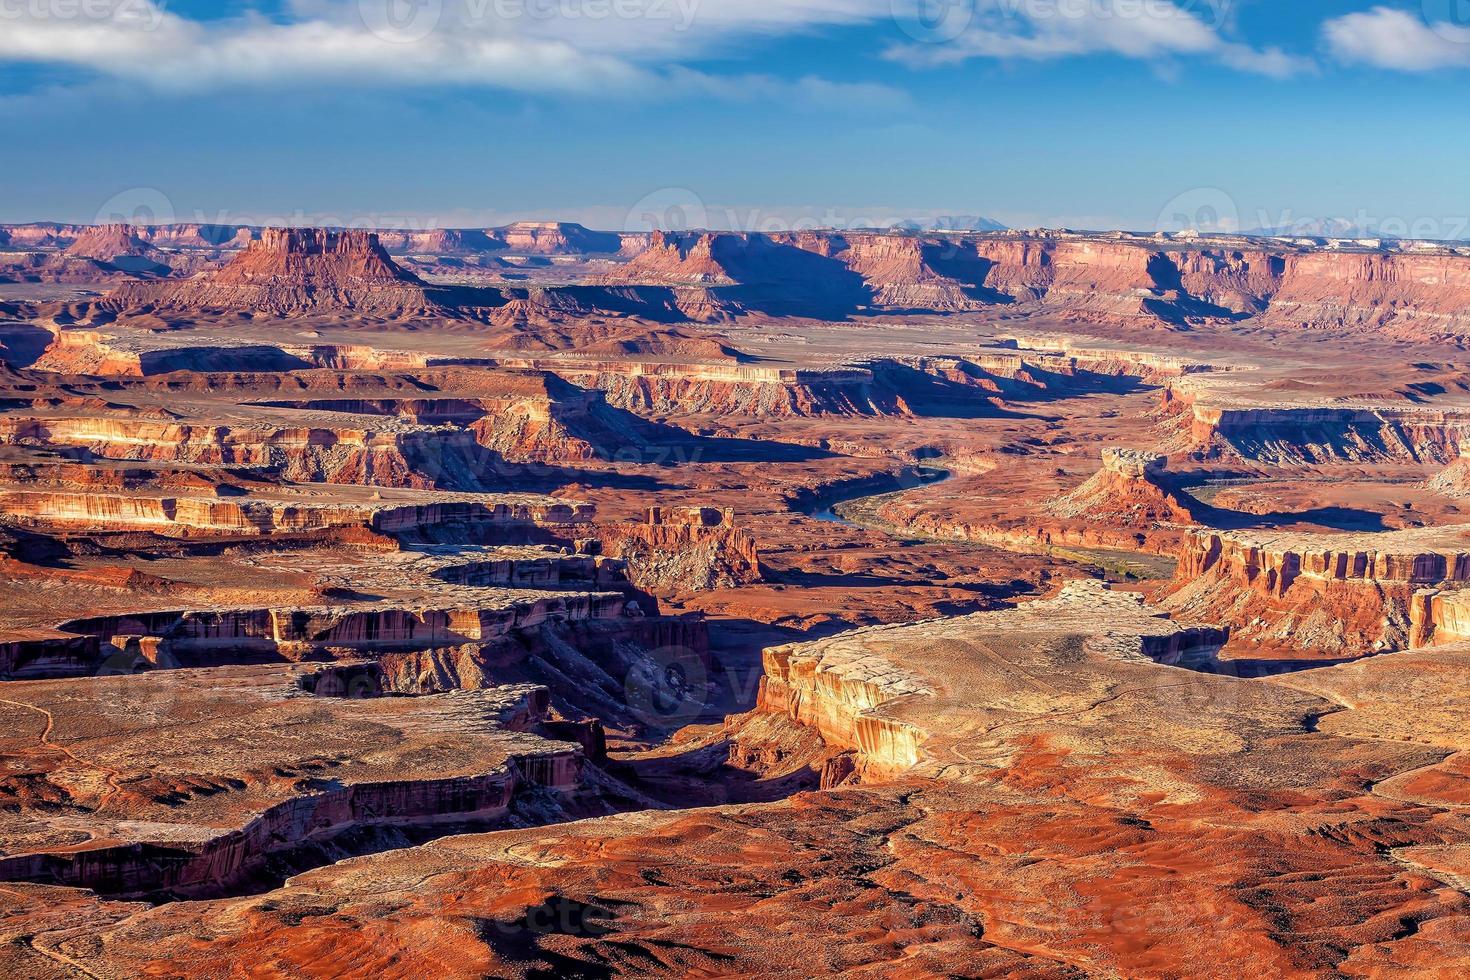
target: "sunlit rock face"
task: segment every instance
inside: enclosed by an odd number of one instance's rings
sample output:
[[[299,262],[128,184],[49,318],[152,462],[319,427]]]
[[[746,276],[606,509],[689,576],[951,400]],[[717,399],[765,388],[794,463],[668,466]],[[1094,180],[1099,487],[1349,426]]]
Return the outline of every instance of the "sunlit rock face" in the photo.
[[[1420,589],[1465,581],[1470,574],[1470,530],[1459,526],[1357,535],[1195,531],[1189,535],[1165,606],[1180,614],[1231,625],[1237,635],[1297,649],[1352,655],[1409,647],[1412,609]]]

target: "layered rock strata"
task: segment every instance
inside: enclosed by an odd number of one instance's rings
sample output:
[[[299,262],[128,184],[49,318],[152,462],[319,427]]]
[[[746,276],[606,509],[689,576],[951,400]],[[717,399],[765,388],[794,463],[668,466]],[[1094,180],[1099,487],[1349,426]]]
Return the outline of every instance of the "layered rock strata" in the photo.
[[[1413,649],[1470,643],[1470,590],[1464,589],[1441,590],[1432,588],[1417,591],[1412,598],[1410,608],[1410,626],[1409,647]]]
[[[362,418],[361,424],[271,425],[260,419],[242,423],[168,422],[113,417],[43,416],[0,416],[0,445],[80,447],[107,459],[266,469],[285,481],[468,491],[493,489],[506,458],[483,442],[518,442],[523,434],[486,424],[482,431],[451,425],[421,425],[395,420]]]
[[[627,566],[630,579],[640,587],[659,593],[688,593],[750,584],[761,580],[760,559],[755,536],[736,525],[733,510],[702,507],[680,508],[654,507],[648,511],[645,521],[598,525],[593,532],[596,551],[621,559]]]
[[[1389,532],[1369,535],[1196,531],[1189,533],[1175,579],[1164,602],[1166,608],[1195,619],[1228,624],[1238,638],[1321,654],[1351,655],[1408,647],[1411,634],[1411,607],[1419,590],[1453,588],[1455,584],[1470,581],[1470,527],[1462,526]]]
[[[1082,486],[1050,504],[1049,511],[1062,518],[1078,518],[1117,526],[1150,528],[1160,525],[1183,525],[1196,523],[1195,510],[1202,509],[1197,501],[1172,486],[1167,473],[1168,457],[1149,451],[1108,446],[1102,450],[1102,468]]]
[[[31,490],[0,488],[0,507],[12,520],[38,526],[109,531],[143,529],[169,534],[211,533],[232,535],[265,536],[340,527],[363,527],[383,534],[409,534],[442,524],[484,526],[536,526],[548,524],[576,524],[591,520],[594,508],[545,498],[496,497],[492,495],[442,494],[442,498],[402,503],[333,501],[315,502],[308,499],[272,499],[267,495],[248,497],[154,496],[141,493],[110,493],[100,490],[73,492],[44,489]]]
[[[1470,410],[1389,404],[1272,403],[1251,397],[1249,380],[1228,384],[1213,380],[1195,384],[1172,384],[1164,391],[1164,410],[1181,418],[1186,436],[1186,448],[1203,458],[1243,460],[1281,465],[1310,465],[1343,462],[1448,462],[1457,458],[1470,430]]]
[[[447,307],[433,296],[433,289],[395,264],[372,233],[351,231],[335,232],[322,229],[267,229],[226,265],[181,282],[122,286],[107,297],[107,307],[135,314],[164,311],[247,312],[252,315],[295,316],[324,311],[347,311],[390,317],[447,315]]]
[[[394,829],[437,822],[506,820],[521,791],[533,785],[564,794],[579,789],[584,758],[581,747],[532,734],[547,715],[548,693],[543,687],[517,686],[418,698],[367,700],[312,696],[301,684],[317,669],[291,666],[8,684],[0,705],[6,754],[15,763],[0,790],[12,815],[0,837],[0,880],[52,882],[118,895],[187,895],[237,886],[301,849],[327,849],[342,835],[394,834]],[[85,814],[89,831],[75,830],[77,814]],[[544,818],[553,818],[554,803],[543,801]]]
[[[866,628],[824,640],[766,649],[758,711],[783,715],[817,730],[829,746],[855,751],[866,779],[892,778],[916,770],[944,777],[956,743],[977,727],[978,719],[964,709],[978,689],[967,682],[973,673],[982,672],[987,659],[1006,658],[1012,645],[1084,637],[1093,656],[1169,664],[1209,659],[1228,637],[1220,629],[1179,626],[1145,605],[1140,595],[1111,592],[1098,582],[1071,583],[1056,598],[1024,604],[1014,610],[903,625]]]

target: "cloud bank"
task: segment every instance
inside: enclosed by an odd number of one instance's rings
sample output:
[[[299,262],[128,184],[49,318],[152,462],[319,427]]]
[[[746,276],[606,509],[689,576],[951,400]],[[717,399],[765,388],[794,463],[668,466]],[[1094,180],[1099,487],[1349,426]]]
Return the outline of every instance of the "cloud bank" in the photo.
[[[1348,63],[1409,72],[1426,72],[1443,69],[1470,67],[1470,27],[1442,21],[1431,21],[1402,10],[1376,6],[1371,11],[1349,14],[1324,23],[1323,34],[1327,46],[1338,59]]]
[[[1078,55],[1109,54],[1136,59],[1207,58],[1234,69],[1280,78],[1310,70],[1312,62],[1274,47],[1258,48],[1228,39],[1220,30],[1229,4],[1193,3],[1188,10],[1171,0],[978,0],[939,8],[933,18],[913,20],[905,29],[916,41],[893,46],[887,57],[917,67],[931,67],[980,58],[1007,60],[1046,60]]]

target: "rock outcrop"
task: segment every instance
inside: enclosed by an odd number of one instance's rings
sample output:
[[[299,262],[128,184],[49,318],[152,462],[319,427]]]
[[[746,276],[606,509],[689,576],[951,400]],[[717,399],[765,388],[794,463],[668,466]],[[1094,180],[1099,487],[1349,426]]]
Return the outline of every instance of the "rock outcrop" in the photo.
[[[1443,590],[1430,588],[1417,591],[1412,598],[1410,608],[1410,626],[1409,647],[1413,649],[1470,643],[1470,589],[1455,589]]]
[[[50,756],[70,757],[75,783],[58,774],[50,801],[8,781],[0,790],[15,820],[0,837],[0,880],[71,885],[114,895],[206,895],[248,883],[274,860],[289,866],[295,853],[333,849],[332,841],[414,826],[448,822],[507,820],[518,796],[537,787],[554,795],[540,801],[546,820],[581,787],[585,760],[580,746],[535,734],[548,714],[548,691],[534,686],[511,686],[421,698],[363,700],[304,693],[319,668],[270,667],[194,672],[182,687],[167,674],[90,679],[80,691],[74,681],[13,682],[0,709],[5,718],[7,755],[31,768],[55,764]],[[84,810],[98,832],[89,840],[68,829],[64,810]],[[183,726],[192,732],[186,741],[166,734]],[[51,735],[37,743],[32,732],[42,724]]]
[[[1470,497],[1470,454],[1470,440],[1461,445],[1461,455],[1456,458],[1426,483],[1427,489],[1455,498]]]
[[[966,695],[976,690],[962,679],[986,661],[1055,633],[1088,637],[1091,656],[1170,664],[1209,659],[1227,639],[1224,630],[1179,626],[1146,606],[1139,595],[1111,592],[1095,581],[1070,584],[1054,599],[1026,603],[1014,610],[895,626],[866,628],[818,641],[766,649],[758,712],[778,714],[817,730],[828,745],[854,751],[865,779],[891,779],[918,770],[944,778],[965,778],[954,761],[967,755],[956,751],[975,721],[965,713]]]
[[[1204,458],[1260,462],[1282,465],[1308,465],[1339,462],[1448,462],[1457,458],[1470,430],[1470,411],[1394,404],[1303,404],[1291,401],[1272,404],[1267,397],[1250,391],[1248,381],[1226,382],[1213,381],[1173,383],[1164,391],[1164,410],[1181,418],[1185,435],[1184,448]]]
[[[1117,526],[1150,528],[1160,525],[1186,525],[1198,522],[1195,512],[1201,508],[1200,503],[1171,485],[1167,472],[1168,458],[1160,453],[1117,447],[1107,447],[1102,450],[1102,468],[1082,486],[1048,505],[1050,512],[1060,517],[1094,521]]]
[[[428,285],[396,265],[372,233],[315,229],[267,229],[226,265],[181,282],[125,286],[108,295],[107,307],[132,314],[165,311],[202,311],[290,317],[325,311],[348,311],[387,317],[446,315],[447,308]]]
[[[1195,620],[1228,624],[1238,639],[1309,653],[1350,656],[1409,647],[1412,633],[1411,610],[1417,593],[1424,588],[1449,589],[1470,580],[1470,527],[1462,526],[1367,534],[1298,534],[1199,530],[1189,533],[1174,581],[1162,603],[1166,609]]]
[[[760,560],[755,537],[735,524],[733,510],[704,507],[679,508],[655,507],[649,509],[646,521],[595,525],[590,534],[596,551],[625,561],[631,582],[654,593],[689,593],[749,584],[761,580]]]

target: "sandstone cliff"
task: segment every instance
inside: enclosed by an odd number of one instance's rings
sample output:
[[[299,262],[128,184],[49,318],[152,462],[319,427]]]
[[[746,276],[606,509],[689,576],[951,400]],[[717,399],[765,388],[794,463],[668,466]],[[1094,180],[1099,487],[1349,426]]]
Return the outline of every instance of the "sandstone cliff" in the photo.
[[[446,315],[446,309],[425,283],[395,265],[374,234],[363,232],[335,232],[318,229],[268,229],[221,269],[205,272],[183,282],[125,286],[108,295],[107,307],[136,314],[163,310],[237,312],[253,315],[295,316],[322,311],[352,311],[381,316]]]
[[[1163,411],[1179,420],[1182,447],[1205,458],[1245,460],[1283,465],[1308,465],[1337,462],[1448,462],[1458,457],[1470,426],[1470,413],[1454,408],[1442,410],[1408,404],[1277,404],[1238,397],[1232,387],[1217,381],[1206,385],[1176,382],[1164,390]]]
[[[645,522],[596,525],[590,533],[597,551],[626,561],[630,579],[640,587],[656,593],[690,593],[760,582],[760,560],[754,535],[735,525],[733,511],[713,508],[673,508],[651,507]]]
[[[1157,453],[1113,447],[1102,450],[1102,468],[1082,486],[1050,504],[1050,512],[1063,518],[1079,518],[1118,526],[1151,528],[1161,524],[1184,525],[1197,523],[1196,510],[1202,509],[1199,502],[1173,487],[1167,474],[1167,457]]]
[[[1317,654],[1353,655],[1406,648],[1411,641],[1411,609],[1416,593],[1425,588],[1453,588],[1455,583],[1470,581],[1470,527],[1447,527],[1363,535],[1196,531],[1188,535],[1175,579],[1165,595],[1164,607],[1196,620],[1228,624],[1237,638]]]

